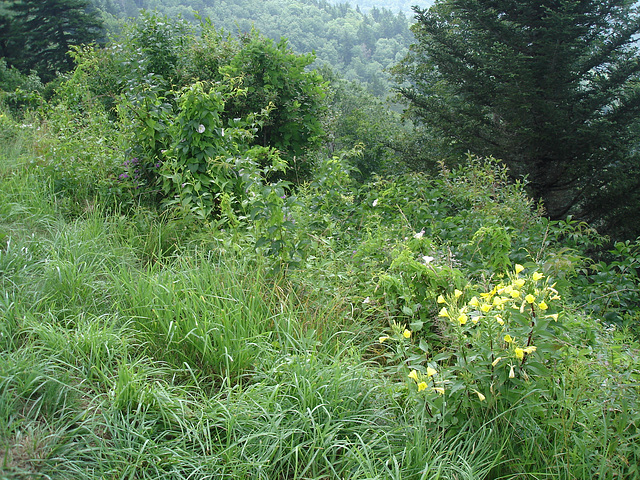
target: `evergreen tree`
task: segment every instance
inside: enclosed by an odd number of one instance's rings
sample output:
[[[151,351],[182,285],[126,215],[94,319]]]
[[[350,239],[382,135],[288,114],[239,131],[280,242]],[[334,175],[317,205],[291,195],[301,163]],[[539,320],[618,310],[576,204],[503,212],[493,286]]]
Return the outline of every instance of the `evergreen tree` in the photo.
[[[15,51],[14,38],[13,32],[15,27],[12,21],[12,16],[10,12],[4,4],[0,4],[0,58],[5,57],[9,57],[12,51]]]
[[[73,67],[73,61],[68,52],[71,46],[90,43],[100,40],[103,34],[102,24],[95,11],[91,8],[88,0],[15,0],[7,7],[11,13],[12,29],[2,31],[8,37],[0,38],[0,42],[13,47],[6,52],[8,61],[25,73],[35,69],[44,81],[54,79],[56,72],[70,71]]]
[[[637,44],[640,28],[639,9],[632,0],[526,0],[442,0],[429,10],[415,9],[417,23],[412,27],[417,40],[410,53],[395,71],[397,80],[404,83],[399,92],[409,104],[409,112],[462,150],[484,155],[493,155],[504,160],[514,178],[527,177],[534,195],[543,200],[551,218],[560,218],[572,213],[616,227],[631,223],[624,217],[640,207],[640,171],[637,147],[637,124],[640,111],[640,61]],[[636,225],[624,235],[640,235],[640,226]]]

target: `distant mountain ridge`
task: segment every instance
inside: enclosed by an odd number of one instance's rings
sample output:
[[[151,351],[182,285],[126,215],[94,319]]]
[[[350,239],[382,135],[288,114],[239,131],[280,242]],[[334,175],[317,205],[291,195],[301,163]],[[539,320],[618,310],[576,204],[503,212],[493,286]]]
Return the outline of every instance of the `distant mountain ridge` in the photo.
[[[413,15],[413,6],[418,6],[421,8],[427,8],[434,4],[434,0],[353,0],[348,2],[354,9],[356,7],[364,13],[368,13],[371,9],[375,8],[382,9],[382,8],[390,10],[394,12],[402,12],[408,15]],[[345,3],[338,0],[329,0],[334,4]]]

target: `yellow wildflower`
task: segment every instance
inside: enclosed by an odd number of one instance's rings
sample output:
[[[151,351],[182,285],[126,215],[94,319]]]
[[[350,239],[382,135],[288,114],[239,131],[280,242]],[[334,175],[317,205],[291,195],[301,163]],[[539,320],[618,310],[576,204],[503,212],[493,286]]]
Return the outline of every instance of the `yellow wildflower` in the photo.
[[[446,301],[443,295],[439,295],[437,299],[437,303],[441,304],[446,302]]]
[[[491,310],[492,306],[491,304],[486,303],[481,305],[480,310],[485,313],[489,312]]]
[[[538,272],[534,272],[532,276],[532,277],[534,281],[538,281],[544,277],[544,275],[542,273]]]
[[[548,309],[548,304],[547,306],[546,302],[543,301],[539,303],[538,306],[543,311]]]
[[[486,399],[485,395],[484,395],[480,392],[479,391],[474,389],[473,392],[475,392],[477,395],[480,401],[485,401]]]
[[[407,376],[417,382],[419,381],[417,373],[418,372],[414,369],[415,370],[411,370],[410,374]]]
[[[379,343],[383,343],[391,337],[386,336],[382,336],[380,337],[379,338]]]
[[[442,317],[450,318],[450,316],[446,308],[447,307],[443,307],[440,311],[438,315]]]
[[[495,286],[490,292],[482,293],[480,294],[482,298],[487,299],[492,297],[497,292],[498,286]]]
[[[515,290],[515,289],[510,292],[511,297],[515,299],[516,298],[520,297],[521,294],[519,290]]]
[[[469,301],[469,305],[477,308],[481,305],[480,304],[478,298],[475,296]]]
[[[455,298],[458,298],[463,295],[463,292],[457,289],[456,290],[455,288],[454,293]]]
[[[557,322],[558,320],[558,315],[556,312],[555,314],[551,314],[546,316],[547,318],[551,318],[555,321]]]
[[[428,377],[431,377],[437,374],[437,370],[429,366],[427,368],[427,373]]]
[[[529,346],[525,348],[524,349],[524,353],[530,354],[536,351],[537,349],[537,347],[535,346]]]
[[[516,288],[521,288],[523,287],[525,283],[525,279],[519,278],[514,281],[513,284]]]
[[[549,298],[552,300],[559,300],[562,298],[558,295],[556,294],[552,296]]]
[[[511,343],[513,342],[513,338],[508,334],[504,336],[504,341],[507,343]]]
[[[503,319],[502,319],[499,315],[495,317],[496,321],[499,325],[504,326],[505,323]]]
[[[427,383],[423,382],[419,382],[421,383],[418,383],[418,390],[419,392],[425,390],[427,387]]]
[[[411,337],[411,331],[407,329],[405,329],[403,333],[403,337],[408,339],[409,338]]]
[[[492,362],[492,366],[494,367],[501,361],[502,357],[498,357]]]
[[[461,326],[467,323],[467,316],[463,313],[462,313],[458,316],[457,320]]]
[[[531,294],[527,294],[525,298],[526,302],[530,304],[534,303],[536,297]]]
[[[524,351],[522,348],[516,347],[514,351],[516,356],[519,360],[522,360],[524,357]]]
[[[521,273],[524,269],[523,265],[517,264],[515,266],[515,273],[517,274]]]
[[[509,378],[515,378],[514,366],[512,364],[510,370],[509,374]]]
[[[442,395],[444,395],[445,391],[445,389],[441,387],[434,387],[433,390],[439,394]]]
[[[499,296],[495,296],[493,300],[493,305],[499,307],[508,302],[508,298],[503,297]]]

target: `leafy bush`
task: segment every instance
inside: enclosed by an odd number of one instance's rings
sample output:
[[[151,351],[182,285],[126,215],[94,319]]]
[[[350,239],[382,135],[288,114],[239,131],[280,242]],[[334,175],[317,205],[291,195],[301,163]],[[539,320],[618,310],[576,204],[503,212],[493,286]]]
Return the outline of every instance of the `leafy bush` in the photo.
[[[257,160],[249,151],[249,144],[253,138],[252,125],[253,116],[228,120],[222,115],[226,104],[233,96],[243,94],[238,90],[227,92],[218,87],[206,87],[201,83],[196,83],[180,92],[177,99],[177,113],[173,120],[172,128],[166,129],[170,149],[155,156],[153,161],[162,161],[157,165],[163,178],[163,191],[168,205],[177,204],[204,219],[215,217],[219,212],[220,195],[227,192],[236,202],[240,202],[244,196],[244,181],[255,172],[246,169]],[[273,168],[283,168],[286,164],[278,162],[277,156],[270,156],[274,162]],[[171,118],[166,116],[163,121],[168,124]],[[166,160],[159,160],[164,153]],[[161,146],[163,142],[158,142],[155,147]],[[156,131],[154,127],[151,136]]]
[[[635,315],[640,308],[640,239],[633,242],[628,241],[615,243],[614,248],[609,251],[610,262],[603,260],[586,265],[580,270],[582,275],[574,280],[575,300],[592,315],[597,317],[608,323],[629,326],[638,334],[640,330]]]
[[[24,111],[38,108],[43,102],[41,95],[43,91],[44,87],[38,75],[34,72],[29,75],[23,75],[14,67],[8,67],[5,59],[0,58],[0,106],[4,106],[10,110],[14,115],[19,115]]]
[[[302,178],[309,174],[310,167],[306,160],[306,153],[318,147],[323,134],[321,118],[325,110],[323,102],[325,86],[322,78],[316,71],[305,71],[314,59],[312,55],[295,55],[283,40],[277,44],[261,36],[257,31],[235,38],[216,30],[210,22],[202,21],[202,34],[198,37],[186,22],[144,13],[139,19],[128,24],[119,38],[115,38],[110,45],[102,49],[88,48],[76,49],[74,55],[78,65],[70,81],[74,85],[86,88],[113,114],[119,110],[121,118],[127,122],[131,120],[131,109],[117,109],[120,103],[142,109],[140,115],[151,115],[150,119],[140,119],[143,128],[148,128],[144,122],[159,122],[159,118],[154,118],[152,105],[157,101],[156,110],[165,104],[176,107],[176,92],[198,82],[217,84],[220,89],[231,81],[244,94],[227,96],[222,114],[226,124],[236,118],[246,119],[251,115],[267,112],[249,144],[278,149],[296,171],[291,173],[291,179]]]
[[[92,102],[87,90],[78,90],[67,84],[62,84],[56,93],[56,98],[39,111],[39,120],[41,129],[38,148],[40,155],[37,161],[41,173],[47,181],[52,182],[58,200],[64,207],[69,215],[76,216],[91,210],[99,203],[114,208],[124,198],[117,182],[120,166],[125,158],[122,137],[100,105]]]

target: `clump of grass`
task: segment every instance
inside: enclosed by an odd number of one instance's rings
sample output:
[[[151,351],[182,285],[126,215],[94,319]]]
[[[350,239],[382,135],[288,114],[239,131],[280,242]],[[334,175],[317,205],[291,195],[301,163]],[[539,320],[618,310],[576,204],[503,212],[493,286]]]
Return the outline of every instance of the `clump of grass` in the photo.
[[[179,368],[186,364],[201,371],[204,375],[237,377],[249,368],[259,350],[255,345],[267,340],[281,328],[290,328],[264,297],[264,283],[259,269],[253,270],[251,277],[247,276],[248,268],[242,269],[233,261],[213,262],[204,258],[177,258],[171,264],[163,266],[151,266],[142,274],[125,267],[113,272],[114,285],[118,288],[116,304],[120,312],[130,318],[154,357]]]

